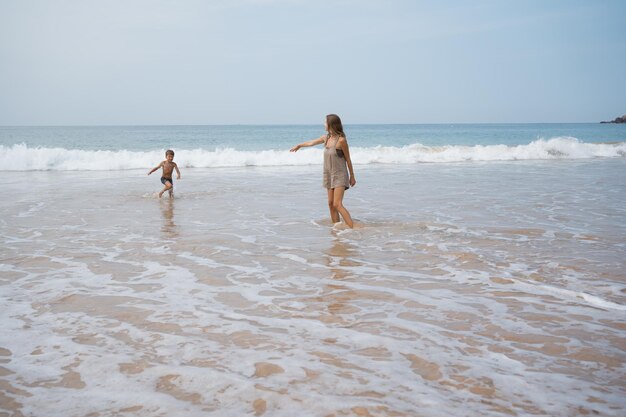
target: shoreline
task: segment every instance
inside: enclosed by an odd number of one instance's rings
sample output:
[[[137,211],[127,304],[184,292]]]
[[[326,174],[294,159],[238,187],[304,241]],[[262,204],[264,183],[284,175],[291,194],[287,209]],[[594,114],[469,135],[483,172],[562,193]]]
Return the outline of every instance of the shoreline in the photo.
[[[55,417],[73,414],[188,415],[348,415],[356,413],[445,416],[466,409],[467,415],[538,414],[566,416],[582,412],[614,415],[625,409],[622,342],[626,336],[623,309],[625,208],[623,176],[626,160],[548,162],[428,164],[397,166],[371,165],[357,171],[357,186],[347,192],[344,204],[363,227],[346,231],[331,226],[319,166],[266,168],[181,169],[182,179],[175,183],[175,200],[159,200],[153,196],[162,187],[158,179],[119,171],[6,173],[5,192],[13,198],[0,200],[3,234],[1,295],[7,302],[1,314],[0,351],[4,362],[2,411]]]

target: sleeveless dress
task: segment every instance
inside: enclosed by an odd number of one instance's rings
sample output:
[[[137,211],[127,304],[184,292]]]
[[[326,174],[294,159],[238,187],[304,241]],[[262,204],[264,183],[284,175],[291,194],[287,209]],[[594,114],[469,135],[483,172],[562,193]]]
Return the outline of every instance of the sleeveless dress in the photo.
[[[327,145],[327,141],[324,141],[324,156],[323,179],[323,186],[328,189],[333,189],[339,187],[345,187],[346,190],[350,188],[347,164],[342,151],[340,156],[336,147],[336,140],[334,145],[329,147]]]

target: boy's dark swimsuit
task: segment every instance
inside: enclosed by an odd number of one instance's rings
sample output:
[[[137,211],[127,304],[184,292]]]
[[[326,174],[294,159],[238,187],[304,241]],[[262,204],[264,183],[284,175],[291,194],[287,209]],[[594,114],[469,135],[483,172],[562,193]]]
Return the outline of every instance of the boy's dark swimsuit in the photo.
[[[161,177],[161,181],[165,186],[165,183],[169,181],[173,188],[173,178],[171,178]]]

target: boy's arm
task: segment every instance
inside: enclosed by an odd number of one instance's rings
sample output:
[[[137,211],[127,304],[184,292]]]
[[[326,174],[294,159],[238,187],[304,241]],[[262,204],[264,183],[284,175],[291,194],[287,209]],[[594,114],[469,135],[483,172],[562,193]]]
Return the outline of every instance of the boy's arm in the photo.
[[[180,179],[181,177],[181,175],[177,164],[174,164],[174,167],[176,171],[177,175],[177,179]]]
[[[150,173],[146,174],[149,175],[153,173],[155,171],[162,167],[163,163],[162,161],[160,164],[148,172]]]

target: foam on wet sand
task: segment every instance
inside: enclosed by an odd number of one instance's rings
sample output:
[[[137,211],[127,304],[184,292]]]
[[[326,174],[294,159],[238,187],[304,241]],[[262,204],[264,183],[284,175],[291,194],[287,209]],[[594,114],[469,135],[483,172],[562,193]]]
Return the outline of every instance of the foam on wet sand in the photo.
[[[395,167],[371,166],[360,170],[358,186],[347,192],[345,203],[361,226],[353,230],[334,228],[327,218],[324,189],[319,188],[319,167],[188,170],[176,186],[176,199],[159,201],[148,189],[155,184],[126,172],[50,172],[4,173],[6,198],[0,202],[3,246],[1,254],[0,410],[10,414],[58,416],[99,414],[104,415],[406,416],[491,415],[622,415],[626,407],[624,375],[626,326],[624,281],[625,229],[623,161],[607,161],[600,170],[595,162],[467,164]]]

